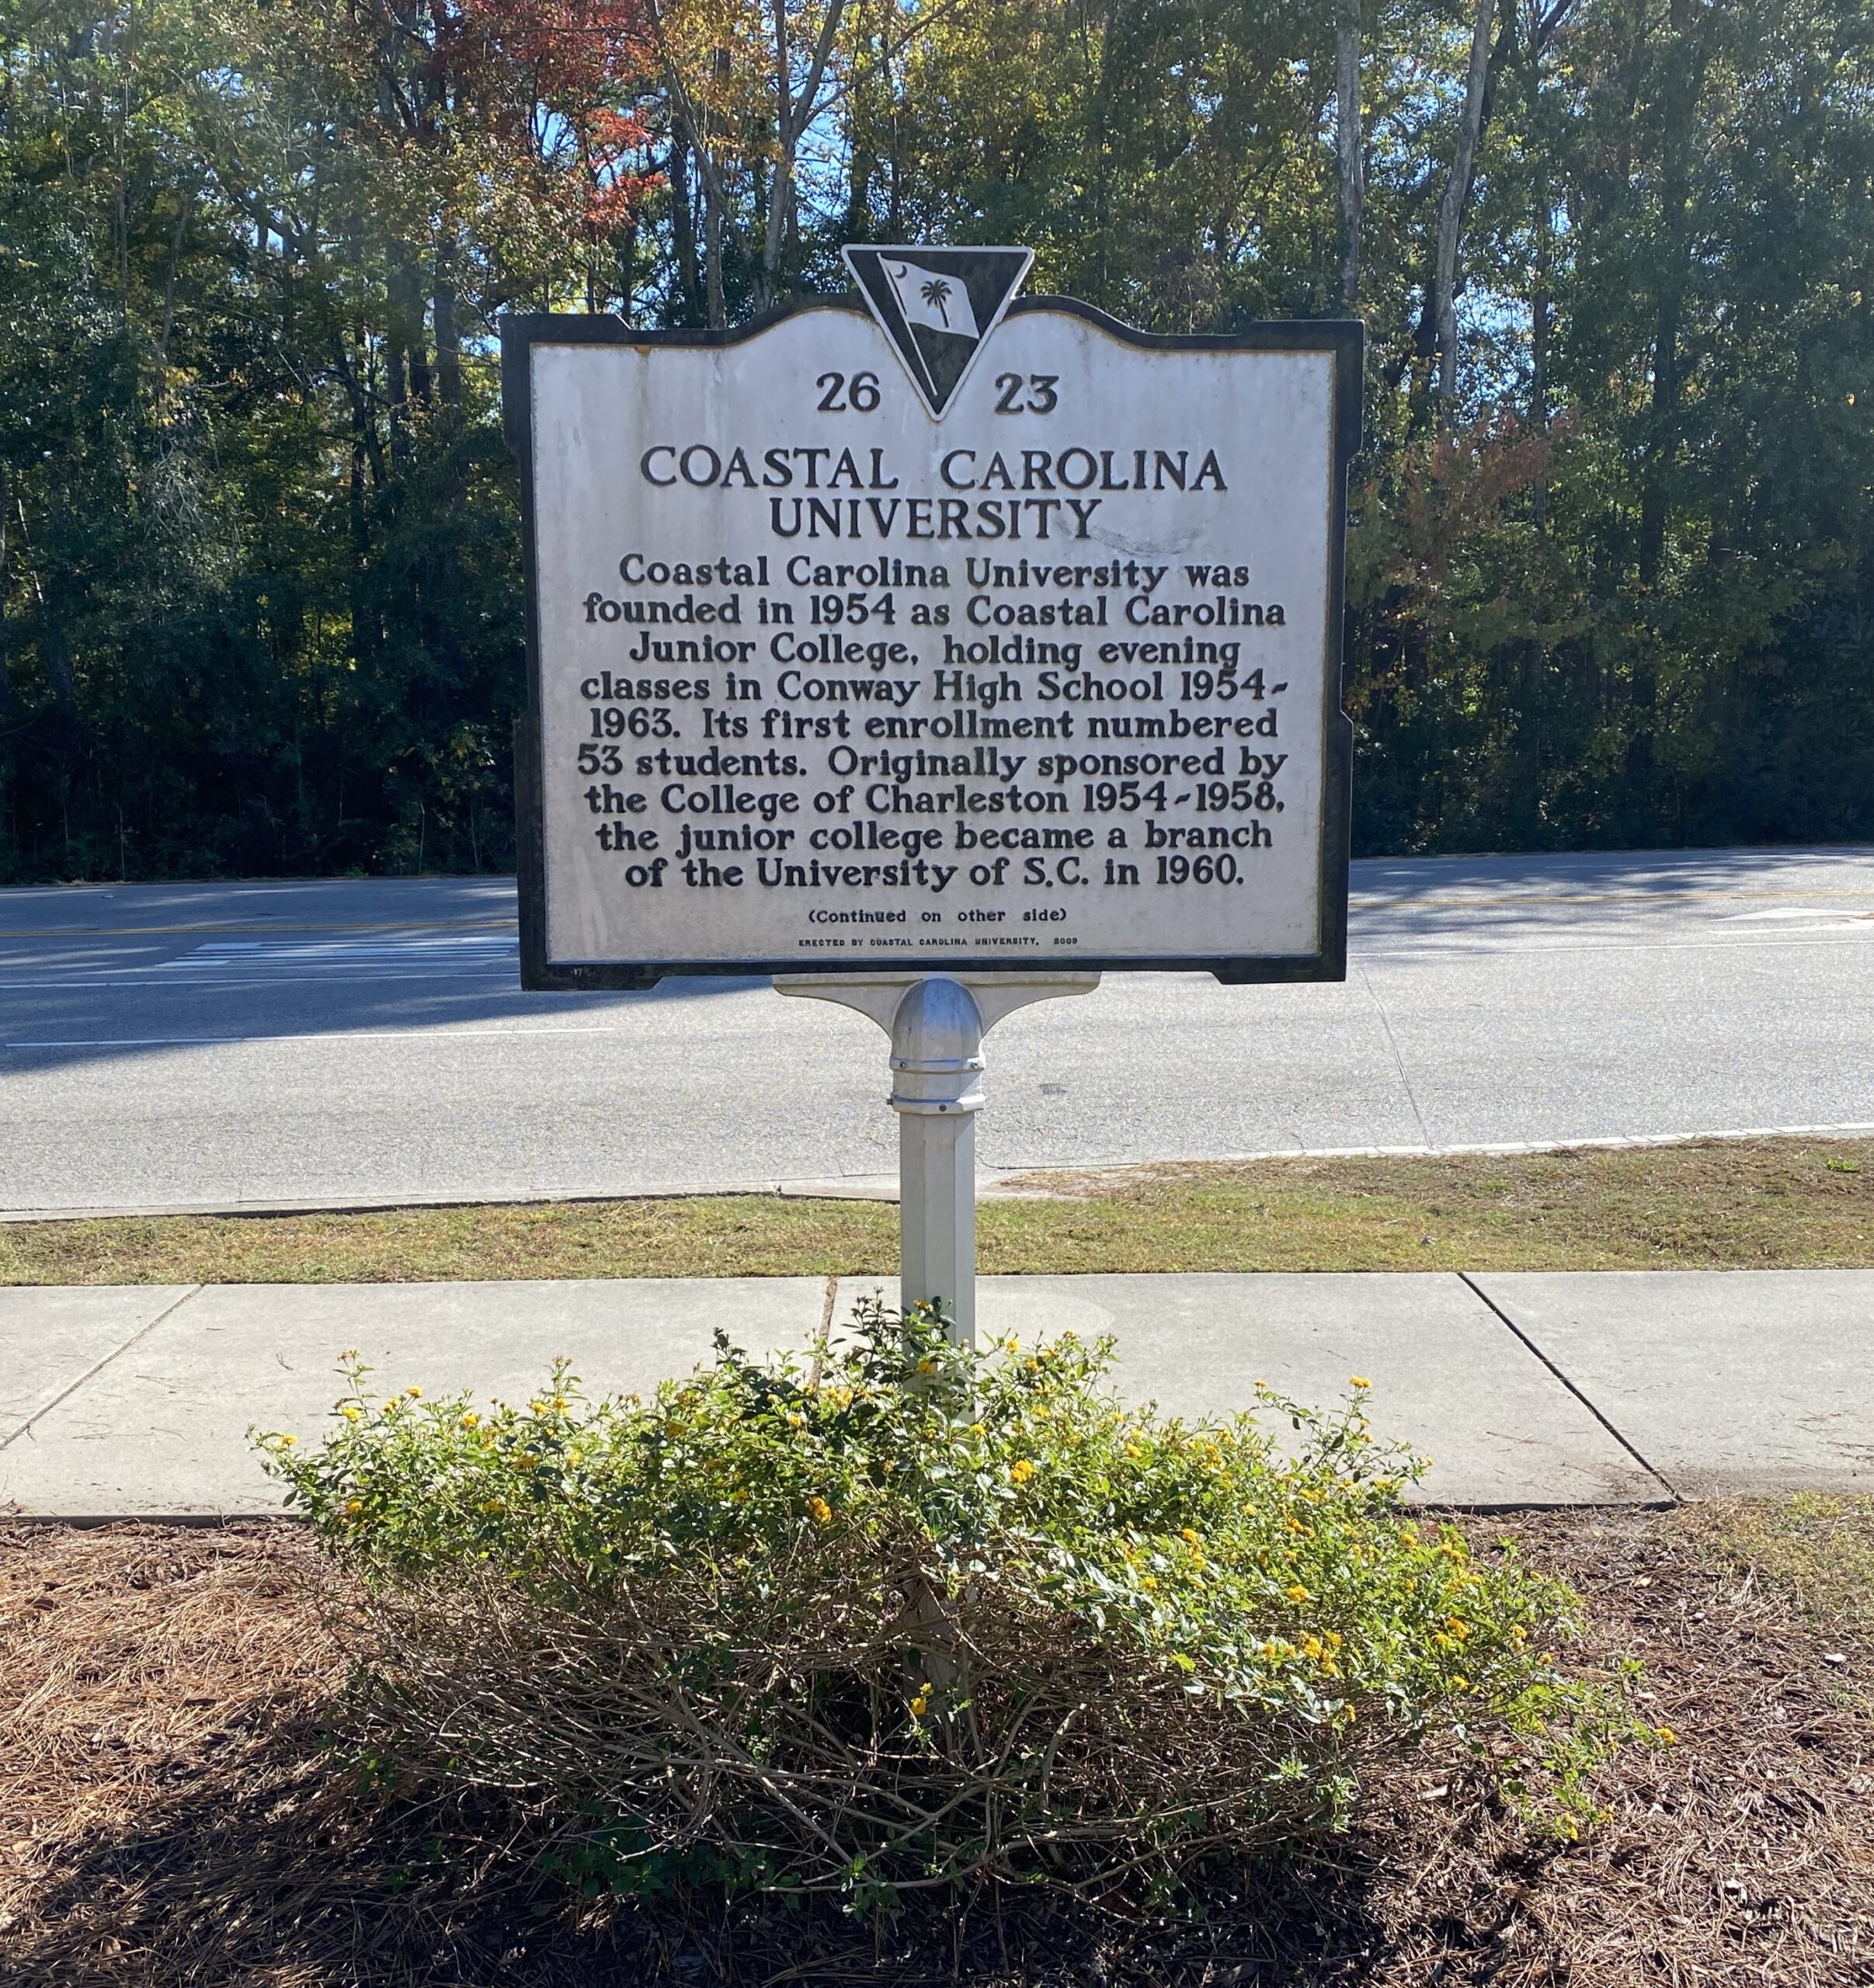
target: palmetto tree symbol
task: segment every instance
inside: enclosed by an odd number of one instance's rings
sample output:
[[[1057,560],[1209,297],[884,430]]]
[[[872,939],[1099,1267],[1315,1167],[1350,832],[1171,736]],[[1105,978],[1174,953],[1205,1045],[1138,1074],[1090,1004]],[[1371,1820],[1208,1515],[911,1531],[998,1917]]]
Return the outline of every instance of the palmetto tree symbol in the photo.
[[[934,277],[922,283],[920,292],[921,300],[937,311],[947,329],[948,322],[946,306],[952,291],[952,286],[948,281],[941,278]]]

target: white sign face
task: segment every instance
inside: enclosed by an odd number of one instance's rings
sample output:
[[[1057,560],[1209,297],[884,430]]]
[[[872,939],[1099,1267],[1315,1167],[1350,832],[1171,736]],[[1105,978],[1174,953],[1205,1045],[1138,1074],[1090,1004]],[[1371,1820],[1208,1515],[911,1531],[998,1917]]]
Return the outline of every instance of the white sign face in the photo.
[[[560,342],[552,319],[526,321],[538,815],[528,936],[536,985],[628,984],[661,971],[1213,965],[1243,978],[1339,977],[1344,913],[1344,746],[1338,706],[1343,336],[1311,349],[1137,342],[1090,313],[1034,304],[1011,312],[935,419],[874,318],[841,306],[805,308],[738,342]]]

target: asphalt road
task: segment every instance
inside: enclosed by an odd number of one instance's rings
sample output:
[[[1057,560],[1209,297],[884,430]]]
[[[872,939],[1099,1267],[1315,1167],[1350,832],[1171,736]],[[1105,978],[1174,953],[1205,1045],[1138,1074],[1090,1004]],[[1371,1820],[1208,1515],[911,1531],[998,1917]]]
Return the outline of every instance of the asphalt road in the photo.
[[[743,981],[673,981],[646,995],[528,996],[516,990],[512,885],[502,879],[101,887],[0,891],[0,1212],[337,1205],[709,1189],[887,1176],[896,1163],[882,1034],[857,1015]],[[1874,849],[1375,861],[1355,865],[1351,975],[1344,986],[1224,989],[1204,976],[1113,975],[1092,996],[1018,1013],[992,1034],[979,1159],[996,1169],[1291,1152],[1542,1144],[1764,1129],[1874,1129]]]

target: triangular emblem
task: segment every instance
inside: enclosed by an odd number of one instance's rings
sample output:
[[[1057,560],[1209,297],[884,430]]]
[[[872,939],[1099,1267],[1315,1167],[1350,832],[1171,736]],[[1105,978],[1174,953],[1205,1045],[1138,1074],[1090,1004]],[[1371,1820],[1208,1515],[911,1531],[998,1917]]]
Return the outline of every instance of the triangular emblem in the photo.
[[[869,309],[934,419],[941,419],[1017,291],[1032,262],[1032,251],[1015,247],[952,248],[847,246],[842,252]]]

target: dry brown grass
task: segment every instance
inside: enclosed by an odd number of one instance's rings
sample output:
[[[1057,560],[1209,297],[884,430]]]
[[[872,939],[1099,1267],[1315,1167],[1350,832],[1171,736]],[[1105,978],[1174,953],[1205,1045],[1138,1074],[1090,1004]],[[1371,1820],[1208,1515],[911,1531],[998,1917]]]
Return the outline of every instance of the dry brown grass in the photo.
[[[1650,1715],[1679,1735],[1671,1749],[1630,1751],[1605,1779],[1606,1822],[1574,1849],[1540,1844],[1432,1758],[1380,1785],[1372,1824],[1326,1858],[1269,1865],[1217,1883],[1204,1923],[1170,1923],[1124,1909],[1057,1910],[1032,1893],[858,1925],[833,1912],[666,1899],[644,1911],[570,1899],[511,1851],[514,1820],[437,1805],[413,1789],[372,1790],[322,1744],[340,1667],[321,1623],[306,1537],[283,1523],[216,1530],[19,1528],[0,1536],[0,1972],[12,1988],[440,1988],[440,1984],[850,1983],[1299,1988],[1845,1988],[1874,1983],[1874,1737],[1866,1691],[1872,1652],[1829,1569],[1844,1531],[1864,1538],[1874,1507],[1843,1503],[1806,1517],[1799,1503],[1665,1514],[1580,1514],[1476,1523],[1480,1541],[1515,1534],[1532,1557],[1573,1579],[1587,1600],[1595,1647],[1646,1660]]]
[[[979,1210],[979,1263],[985,1273],[1865,1267],[1874,1264],[1874,1141],[1770,1140],[1529,1155],[1267,1161],[1031,1175],[1018,1183],[1034,1198],[989,1200]],[[863,1201],[726,1197],[258,1217],[177,1217],[0,1225],[0,1284],[368,1281],[546,1277],[890,1274],[897,1263],[896,1208]]]

